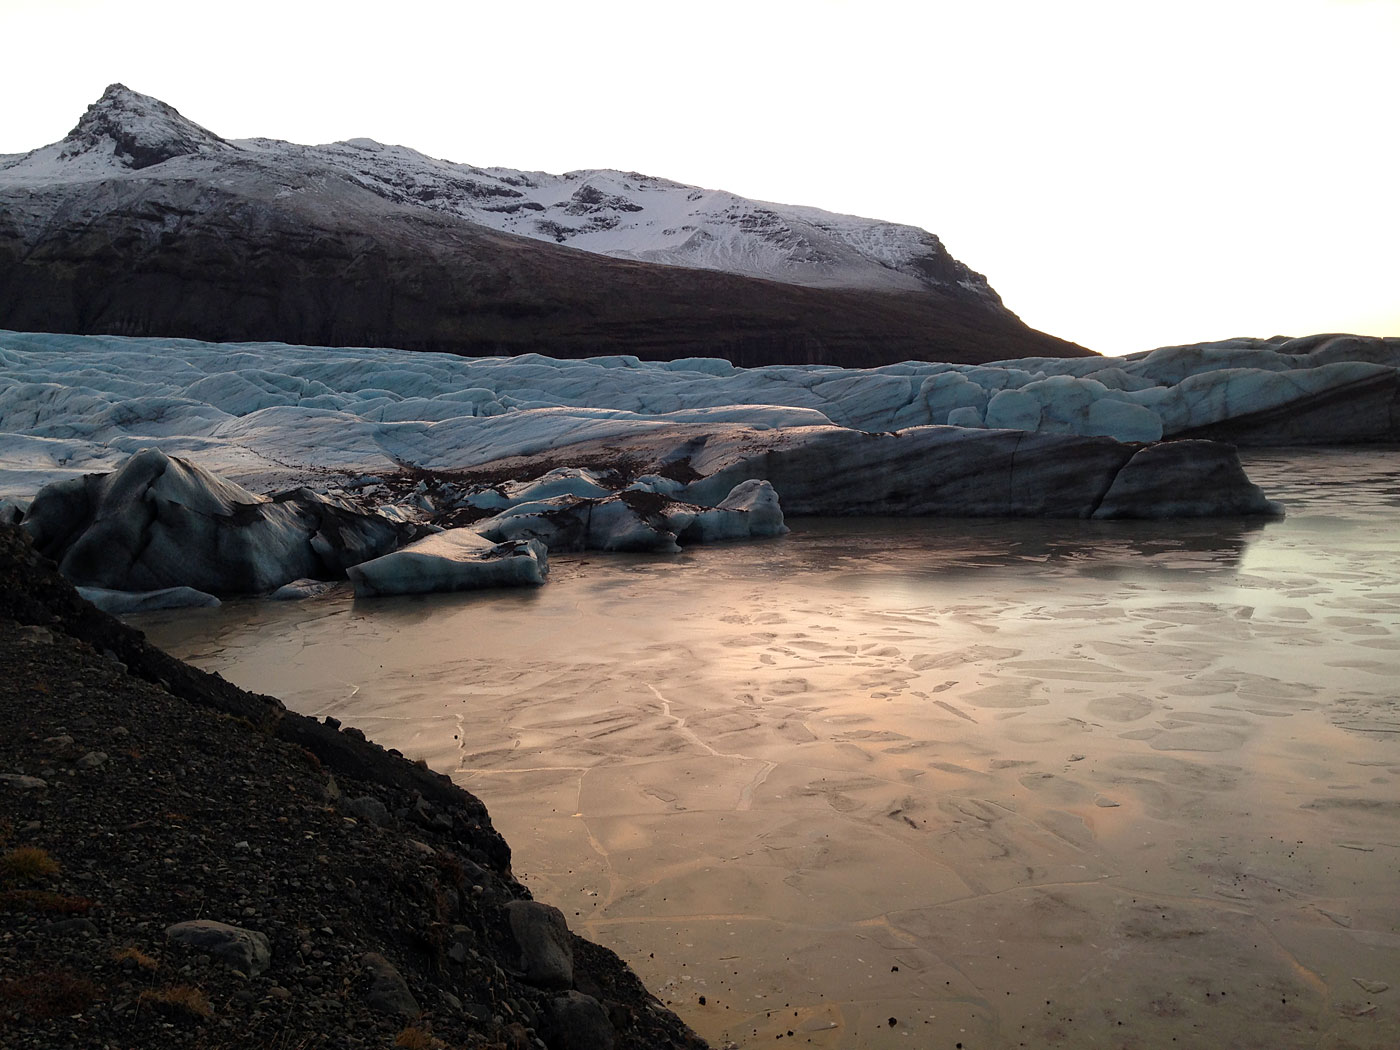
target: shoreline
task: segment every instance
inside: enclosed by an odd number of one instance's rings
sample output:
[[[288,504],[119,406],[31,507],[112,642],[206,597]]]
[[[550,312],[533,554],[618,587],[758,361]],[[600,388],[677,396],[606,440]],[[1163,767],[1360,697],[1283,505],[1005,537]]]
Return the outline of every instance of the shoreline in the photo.
[[[0,649],[11,672],[0,685],[0,787],[4,915],[0,957],[0,1026],[10,1047],[100,1046],[113,1042],[231,1048],[273,1045],[278,1038],[313,1046],[405,1045],[568,1049],[586,1046],[701,1048],[706,1045],[648,993],[617,955],[561,930],[510,872],[510,852],[479,800],[444,777],[378,746],[332,719],[320,723],[181,662],[148,645],[141,634],[87,605],[14,528],[0,529]],[[227,936],[252,950],[185,946],[166,930],[184,922],[212,920],[245,932]],[[542,969],[540,959],[563,953],[573,965]]]

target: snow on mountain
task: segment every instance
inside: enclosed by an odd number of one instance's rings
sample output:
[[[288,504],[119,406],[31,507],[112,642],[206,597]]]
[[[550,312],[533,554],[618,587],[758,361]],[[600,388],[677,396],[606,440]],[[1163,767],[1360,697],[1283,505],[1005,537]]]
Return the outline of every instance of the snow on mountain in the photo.
[[[26,154],[0,157],[0,177],[46,180],[57,178],[68,179],[84,174],[97,178],[107,178],[120,171],[139,171],[180,157],[227,153],[238,148],[186,118],[165,103],[132,91],[121,84],[112,84],[88,110],[64,139]]]
[[[162,179],[204,173],[210,159],[246,163],[285,174],[286,192],[301,192],[305,175],[337,175],[393,202],[453,216],[494,229],[610,257],[734,273],[804,286],[892,291],[948,290],[1001,305],[985,278],[951,257],[935,235],[914,227],[801,207],[749,200],[729,192],[701,188],[633,172],[586,170],[557,175],[459,163],[430,158],[409,148],[362,139],[309,147],[270,139],[228,141],[188,120],[167,104],[114,83],[63,140],[24,155],[0,158],[0,183],[141,178],[159,164]]]
[[[954,285],[999,302],[984,278],[951,258],[935,235],[913,227],[826,212],[819,209],[753,201],[725,191],[710,190],[632,172],[600,169],[554,174],[477,167],[433,159],[407,149],[362,139],[307,149],[305,155],[387,197],[444,211],[497,229],[613,257],[723,271],[817,287],[846,287],[900,291]],[[286,144],[262,141],[244,144],[280,152]]]

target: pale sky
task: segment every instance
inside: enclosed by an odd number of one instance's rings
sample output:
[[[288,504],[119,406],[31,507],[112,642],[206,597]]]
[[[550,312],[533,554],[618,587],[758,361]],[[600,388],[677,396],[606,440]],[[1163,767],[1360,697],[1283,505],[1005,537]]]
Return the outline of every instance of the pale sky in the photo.
[[[456,161],[554,172],[597,167],[633,170],[763,199],[910,223],[938,234],[953,255],[980,271],[1028,324],[1109,354],[1230,336],[1344,331],[1400,336],[1400,0],[1027,0],[616,2],[249,0],[227,5],[170,0],[0,0],[0,38],[7,40],[0,153],[23,152],[62,138],[110,81],[158,97],[224,138],[265,136],[312,144],[365,136]]]

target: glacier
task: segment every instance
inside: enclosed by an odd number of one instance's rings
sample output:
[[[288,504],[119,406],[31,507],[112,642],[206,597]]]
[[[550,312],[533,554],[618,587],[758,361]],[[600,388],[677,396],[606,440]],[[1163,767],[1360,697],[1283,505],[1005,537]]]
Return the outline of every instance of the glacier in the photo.
[[[548,455],[569,446],[665,444],[669,436],[748,432],[789,435],[828,428],[876,435],[949,424],[959,429],[944,440],[968,440],[968,431],[1109,438],[1127,443],[1186,437],[1221,438],[1236,444],[1301,444],[1400,438],[1400,340],[1321,335],[1302,339],[1238,340],[1164,348],[1124,358],[1020,359],[989,366],[912,362],[867,369],[786,365],[741,369],[717,358],[654,362],[619,356],[565,361],[537,355],[479,358],[378,348],[330,349],[271,343],[218,344],[187,340],[0,332],[0,499],[27,500],[45,483],[114,467],[141,448],[156,447],[260,491],[383,472],[480,469],[498,460]]]
[[[911,363],[859,371],[814,364],[740,368],[714,357],[653,364],[633,358],[466,357],[406,351],[0,332],[0,505],[84,588],[145,592],[186,586],[198,592],[147,601],[204,601],[199,595],[316,594],[315,582],[350,577],[360,596],[544,582],[549,550],[677,550],[688,543],[782,535],[785,515],[860,514],[1104,518],[1277,514],[1278,509],[1246,476],[1231,445],[1196,437],[1214,427],[1255,426],[1267,441],[1287,419],[1290,440],[1337,440],[1325,422],[1340,412],[1349,423],[1342,438],[1393,436],[1396,341],[1337,336],[1170,347],[1132,358],[1018,360],[994,366]]]
[[[537,355],[483,359],[385,349],[0,332],[0,505],[84,586],[125,592],[190,587],[204,594],[315,593],[309,581],[351,577],[360,595],[544,582],[548,550],[675,550],[687,543],[781,535],[786,515],[856,514],[1113,518],[1276,514],[1280,510],[1245,476],[1232,446],[1200,435],[1235,427],[1237,439],[1316,441],[1394,438],[1398,341],[1324,335],[1302,340],[1242,340],[1161,349],[1127,359],[1037,360],[968,367],[920,361],[866,370],[804,365],[742,369],[715,358],[650,363],[623,356],[561,361]]]

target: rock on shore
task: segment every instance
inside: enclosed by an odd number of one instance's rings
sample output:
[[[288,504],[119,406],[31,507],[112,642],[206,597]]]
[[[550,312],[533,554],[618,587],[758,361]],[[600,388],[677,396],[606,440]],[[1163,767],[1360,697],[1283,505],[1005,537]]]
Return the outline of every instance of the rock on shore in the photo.
[[[287,1046],[381,1047],[395,1045],[559,1050],[579,1045],[569,1018],[585,1017],[600,1044],[626,1048],[699,1048],[705,1045],[653,997],[615,955],[568,932],[562,914],[544,937],[527,921],[529,893],[510,873],[510,853],[479,800],[438,775],[328,719],[322,724],[175,660],[80,598],[16,528],[0,525],[0,761],[0,1042],[7,1048],[130,1046],[253,1048]]]

